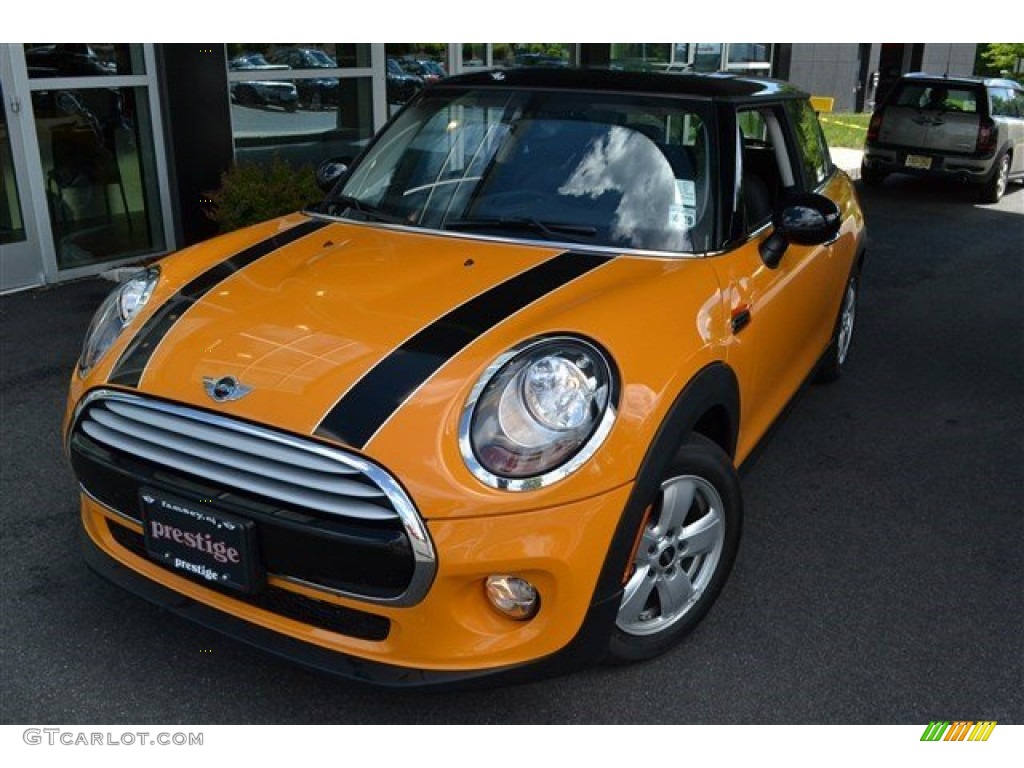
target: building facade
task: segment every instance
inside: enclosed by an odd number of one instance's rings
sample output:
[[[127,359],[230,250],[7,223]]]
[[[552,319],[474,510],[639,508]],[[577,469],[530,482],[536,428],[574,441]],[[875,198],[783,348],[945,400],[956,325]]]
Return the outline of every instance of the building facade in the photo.
[[[219,187],[221,174],[238,161],[266,162],[277,156],[292,164],[313,166],[326,157],[355,157],[376,130],[418,90],[439,77],[480,68],[539,66],[709,72],[726,71],[787,78],[815,95],[834,97],[836,111],[864,111],[903,72],[921,70],[962,74],[972,71],[975,45],[915,44],[621,43],[233,44],[31,43],[0,46],[0,293],[81,277],[152,258],[212,236],[217,229],[209,216],[209,193]]]

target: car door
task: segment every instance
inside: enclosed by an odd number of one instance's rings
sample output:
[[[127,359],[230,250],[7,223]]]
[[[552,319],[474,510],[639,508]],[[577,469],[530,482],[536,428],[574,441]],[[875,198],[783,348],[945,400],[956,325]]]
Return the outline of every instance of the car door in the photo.
[[[768,267],[761,256],[761,246],[775,230],[763,213],[778,208],[788,193],[823,187],[833,171],[814,113],[810,112],[811,125],[802,109],[796,108],[794,121],[786,113],[788,108],[781,106],[739,112],[742,172],[741,192],[736,203],[745,222],[747,240],[737,249],[714,260],[731,326],[732,337],[727,357],[741,383],[741,432],[739,450],[742,455],[761,436],[809,374],[831,337],[837,305],[832,300],[841,294],[831,245],[788,245],[778,266]]]

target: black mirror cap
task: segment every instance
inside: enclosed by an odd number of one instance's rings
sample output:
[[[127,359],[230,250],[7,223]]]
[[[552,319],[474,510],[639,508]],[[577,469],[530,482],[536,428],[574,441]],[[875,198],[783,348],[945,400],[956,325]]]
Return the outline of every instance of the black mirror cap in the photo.
[[[351,159],[347,157],[340,157],[326,160],[320,164],[315,173],[317,186],[325,193],[329,193],[335,186],[348,172]]]
[[[800,193],[786,197],[775,215],[773,222],[777,232],[781,233],[789,243],[801,245],[815,245],[828,242],[837,236],[841,226],[841,213],[836,203],[823,195],[812,193]]]

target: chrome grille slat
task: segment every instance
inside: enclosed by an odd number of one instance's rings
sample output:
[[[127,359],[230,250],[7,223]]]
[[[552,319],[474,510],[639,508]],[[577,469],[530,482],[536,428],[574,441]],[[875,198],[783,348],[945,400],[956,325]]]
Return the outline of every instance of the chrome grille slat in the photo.
[[[290,484],[354,498],[379,499],[385,498],[383,491],[375,486],[322,473],[271,459],[266,459],[251,453],[240,453],[229,449],[221,444],[209,444],[196,437],[167,431],[140,421],[134,421],[109,410],[96,408],[90,414],[90,418],[120,434],[183,454],[195,456],[215,464],[221,464],[234,469]]]
[[[252,491],[261,495],[309,508],[363,520],[389,520],[398,517],[392,510],[365,502],[304,489],[215,463],[141,440],[110,429],[93,419],[86,418],[80,426],[85,433],[102,444],[154,462],[163,466],[182,471],[235,488]]]
[[[398,481],[383,467],[343,448],[184,405],[158,400],[127,391],[101,388],[88,392],[76,406],[67,435],[69,454],[88,467],[90,462],[109,462],[105,471],[124,472],[129,483],[158,475],[160,470],[179,473],[182,489],[194,482],[205,488],[219,488],[228,493],[223,499],[254,494],[253,502],[275,502],[282,508],[294,507],[387,528],[400,524],[411,549],[414,569],[403,593],[393,596],[367,593],[355,587],[349,591],[285,573],[278,575],[319,590],[376,604],[396,606],[415,605],[423,599],[433,582],[437,565],[435,550],[424,520]],[[97,501],[128,520],[133,503],[123,499],[112,505],[101,498]],[[104,459],[95,453],[97,447],[110,452]],[[81,490],[97,499],[84,481]]]
[[[359,475],[358,469],[324,457],[261,438],[251,437],[241,432],[208,426],[198,420],[112,400],[104,403],[106,409],[131,420],[174,433],[191,435],[206,442],[234,450],[321,472],[344,475]]]

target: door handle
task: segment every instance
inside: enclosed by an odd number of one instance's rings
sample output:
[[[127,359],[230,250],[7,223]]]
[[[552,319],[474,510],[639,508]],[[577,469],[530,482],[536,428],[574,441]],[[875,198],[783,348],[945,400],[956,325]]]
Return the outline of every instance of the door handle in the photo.
[[[751,318],[749,306],[740,306],[733,310],[731,318],[731,326],[733,334],[736,335],[749,325]]]

